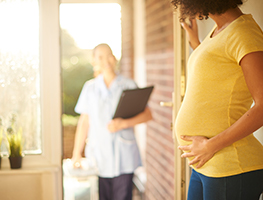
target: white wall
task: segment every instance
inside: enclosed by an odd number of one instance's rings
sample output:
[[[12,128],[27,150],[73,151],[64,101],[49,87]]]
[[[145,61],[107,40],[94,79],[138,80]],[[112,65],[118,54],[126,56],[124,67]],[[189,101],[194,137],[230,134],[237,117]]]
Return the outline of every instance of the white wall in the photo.
[[[145,51],[145,1],[143,0],[135,0],[134,3],[134,79],[140,88],[141,87],[145,87],[147,83],[146,76],[146,72]],[[146,133],[147,129],[146,124],[140,124],[135,127],[135,132],[137,141],[144,164],[145,157],[146,139]]]
[[[263,1],[261,0],[248,0],[241,8],[243,12],[247,14],[250,13],[251,13],[254,18],[261,28],[263,31],[263,11],[262,13],[263,5]],[[263,127],[253,134],[255,134],[255,135],[262,144],[263,144]],[[263,119],[258,119],[261,120]]]

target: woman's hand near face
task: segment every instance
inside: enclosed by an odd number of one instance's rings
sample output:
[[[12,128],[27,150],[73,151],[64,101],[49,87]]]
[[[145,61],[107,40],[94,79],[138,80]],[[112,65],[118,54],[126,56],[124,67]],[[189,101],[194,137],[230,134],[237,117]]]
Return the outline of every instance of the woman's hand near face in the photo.
[[[192,141],[192,144],[178,147],[180,150],[187,151],[180,156],[182,157],[186,157],[184,158],[193,157],[193,161],[192,159],[189,163],[189,165],[192,165],[198,163],[195,168],[199,168],[203,166],[207,161],[211,159],[216,152],[209,144],[209,139],[203,136],[181,136],[181,139],[187,141]]]
[[[187,35],[190,45],[193,49],[197,48],[197,45],[198,47],[200,43],[198,35],[198,28],[197,24],[196,19],[190,19],[190,25],[185,22],[182,22],[181,24],[185,31],[186,31]]]

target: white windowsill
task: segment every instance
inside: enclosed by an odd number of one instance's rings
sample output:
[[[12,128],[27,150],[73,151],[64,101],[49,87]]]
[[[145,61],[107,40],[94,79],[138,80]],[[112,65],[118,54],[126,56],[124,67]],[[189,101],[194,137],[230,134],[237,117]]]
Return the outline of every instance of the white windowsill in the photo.
[[[56,166],[48,167],[39,167],[35,168],[31,167],[25,167],[21,166],[23,167],[19,169],[12,169],[9,167],[1,168],[0,171],[0,175],[8,175],[25,174],[38,174],[49,173],[58,172],[60,171],[60,167]]]

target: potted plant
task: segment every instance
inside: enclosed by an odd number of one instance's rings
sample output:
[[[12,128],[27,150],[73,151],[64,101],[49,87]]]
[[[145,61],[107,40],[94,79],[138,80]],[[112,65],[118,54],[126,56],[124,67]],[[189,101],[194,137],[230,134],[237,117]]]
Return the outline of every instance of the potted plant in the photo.
[[[6,134],[8,145],[9,153],[9,157],[10,165],[11,169],[16,169],[21,168],[22,164],[23,153],[22,152],[23,145],[22,132],[22,128],[21,128],[17,131],[16,131],[11,127],[10,126],[7,130],[7,134]]]

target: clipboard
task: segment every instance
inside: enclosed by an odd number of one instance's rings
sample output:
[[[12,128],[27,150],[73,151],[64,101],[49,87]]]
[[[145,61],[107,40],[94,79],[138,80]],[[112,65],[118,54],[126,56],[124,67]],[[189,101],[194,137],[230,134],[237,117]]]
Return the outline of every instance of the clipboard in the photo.
[[[113,118],[121,118],[126,119],[134,116],[142,112],[145,108],[152,92],[154,87],[155,86],[148,86],[150,87],[132,89],[126,90],[123,91],[119,100],[119,102],[115,111]]]

